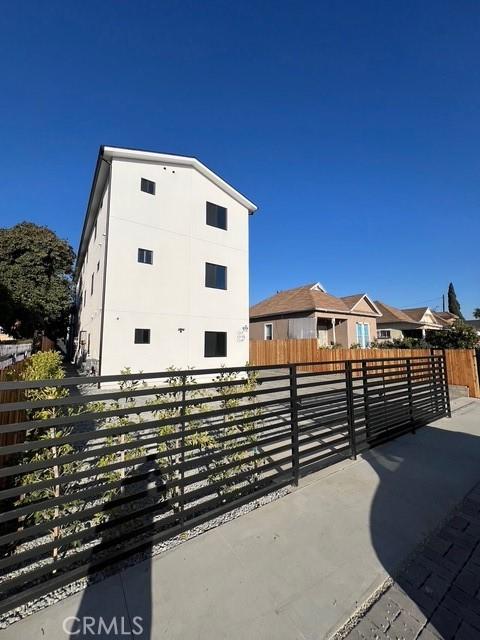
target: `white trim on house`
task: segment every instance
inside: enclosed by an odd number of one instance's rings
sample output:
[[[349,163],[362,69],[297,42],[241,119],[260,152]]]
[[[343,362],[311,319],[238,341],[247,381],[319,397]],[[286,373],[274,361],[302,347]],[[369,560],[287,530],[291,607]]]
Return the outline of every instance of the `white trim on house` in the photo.
[[[264,340],[273,340],[273,323],[265,323],[264,326]],[[270,327],[270,337],[267,336],[267,327]]]
[[[103,158],[108,159],[117,158],[137,160],[149,162],[175,164],[181,166],[190,166],[194,168],[206,177],[245,207],[253,214],[258,207],[200,161],[197,158],[164,153],[138,150],[126,148],[120,148],[108,146],[103,146]]]
[[[364,294],[353,306],[350,311],[353,312],[355,308],[362,300],[366,300],[366,301],[373,309],[375,314],[379,315],[377,316],[382,316],[382,314],[374,303],[367,294]]]

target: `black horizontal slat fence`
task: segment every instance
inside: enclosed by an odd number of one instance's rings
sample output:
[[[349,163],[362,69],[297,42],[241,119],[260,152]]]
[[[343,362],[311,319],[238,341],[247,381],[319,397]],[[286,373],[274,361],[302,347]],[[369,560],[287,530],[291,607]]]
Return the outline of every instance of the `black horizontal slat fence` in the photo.
[[[335,363],[335,371],[304,372],[309,363],[187,371],[174,371],[58,380],[0,383],[0,392],[20,391],[23,399],[0,404],[0,414],[22,416],[22,421],[0,425],[0,434],[21,434],[0,447],[0,613],[8,610],[174,536],[216,516],[287,485],[296,484],[302,474],[345,457],[355,457],[358,452],[450,413],[445,356],[434,352],[430,357],[372,359]]]

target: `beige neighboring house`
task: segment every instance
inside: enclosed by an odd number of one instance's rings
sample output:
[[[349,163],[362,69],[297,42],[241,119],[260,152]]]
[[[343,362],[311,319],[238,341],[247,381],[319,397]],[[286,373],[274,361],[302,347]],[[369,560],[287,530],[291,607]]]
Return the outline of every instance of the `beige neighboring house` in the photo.
[[[347,348],[354,344],[367,347],[376,336],[377,328],[377,319],[381,316],[380,312],[368,295],[363,293],[344,297],[336,297],[329,294],[319,282],[280,292],[258,303],[250,308],[250,340],[264,340],[317,338],[320,346],[340,345]]]
[[[440,318],[428,307],[424,307],[409,309],[399,309],[375,300],[375,304],[381,313],[381,317],[377,322],[377,339],[379,343],[383,342],[406,337],[425,338],[427,330],[443,330],[447,326],[446,321]]]

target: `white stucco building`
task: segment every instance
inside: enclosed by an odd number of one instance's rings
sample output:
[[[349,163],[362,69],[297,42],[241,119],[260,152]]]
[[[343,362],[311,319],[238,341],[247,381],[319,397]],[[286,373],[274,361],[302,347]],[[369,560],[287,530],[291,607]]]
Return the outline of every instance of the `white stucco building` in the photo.
[[[103,375],[116,374],[125,367],[144,372],[161,371],[170,366],[203,368],[244,365],[248,359],[249,300],[248,295],[248,217],[257,209],[254,204],[195,158],[129,149],[104,146],[100,149],[79,248],[76,275],[77,310],[75,357]]]

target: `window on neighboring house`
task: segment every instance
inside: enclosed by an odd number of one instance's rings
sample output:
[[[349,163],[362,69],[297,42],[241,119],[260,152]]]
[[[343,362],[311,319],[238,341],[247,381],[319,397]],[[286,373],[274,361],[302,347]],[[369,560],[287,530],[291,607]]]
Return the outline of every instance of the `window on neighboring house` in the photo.
[[[377,331],[377,337],[381,339],[390,339],[391,337],[391,330],[382,329]]]
[[[86,265],[88,261],[88,248],[85,255],[85,260],[84,264]]]
[[[227,288],[227,267],[210,263],[206,263],[205,268],[205,286],[211,288],[223,289],[226,290]]]
[[[213,226],[222,229],[227,230],[227,208],[208,202],[206,204],[206,221],[207,225]]]
[[[92,272],[91,281],[91,290],[90,288],[91,295],[93,295],[94,287],[94,275]]]
[[[90,354],[90,342],[91,336],[90,338],[90,333],[88,333],[87,346],[87,354]]]
[[[271,323],[268,323],[264,324],[264,339],[267,340],[272,340],[273,338],[273,324]]]
[[[100,266],[100,261],[97,262],[97,265],[96,269],[98,273]]]
[[[87,291],[85,288],[83,295],[83,302],[84,306],[86,305]]]
[[[153,251],[145,249],[139,248],[138,251],[138,262],[146,264],[153,264]]]
[[[150,342],[150,329],[135,328],[135,332],[134,339],[135,344],[149,344]]]
[[[141,178],[141,191],[153,195],[155,195],[155,191],[156,183],[147,179],[143,178]]]
[[[223,332],[205,331],[205,357],[225,357],[227,354],[227,333]]]
[[[356,323],[356,331],[357,343],[363,348],[367,348],[370,343],[370,328],[368,323]]]
[[[97,221],[95,222],[94,231],[94,239],[96,239],[97,235]]]

